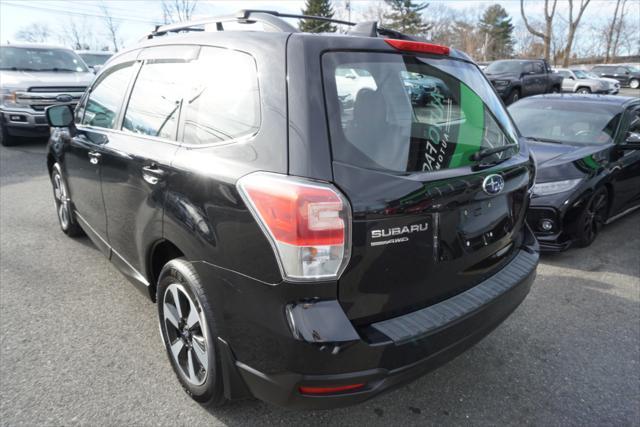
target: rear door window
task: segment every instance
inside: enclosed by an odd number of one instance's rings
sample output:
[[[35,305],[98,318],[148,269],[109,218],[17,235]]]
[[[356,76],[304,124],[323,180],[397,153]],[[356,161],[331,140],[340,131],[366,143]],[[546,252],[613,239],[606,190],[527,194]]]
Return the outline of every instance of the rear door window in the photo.
[[[331,52],[323,55],[323,67],[325,79],[325,91],[333,156],[335,160],[361,167],[399,172],[433,171],[470,165],[472,155],[479,150],[511,144],[517,147],[517,134],[501,103],[480,71],[472,64],[451,59],[428,59],[405,55],[366,52],[352,53]],[[494,156],[502,158],[514,154],[507,151]]]
[[[183,61],[154,60],[144,63],[136,79],[126,111],[123,123],[123,130],[140,134],[175,140],[178,124],[178,120],[183,99],[187,87],[190,83],[189,79],[185,78],[189,70],[190,63]]]

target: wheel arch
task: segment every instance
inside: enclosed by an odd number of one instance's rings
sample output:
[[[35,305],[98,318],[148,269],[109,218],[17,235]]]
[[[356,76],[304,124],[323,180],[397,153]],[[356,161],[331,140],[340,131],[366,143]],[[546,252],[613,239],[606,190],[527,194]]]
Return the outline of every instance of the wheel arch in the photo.
[[[146,272],[149,283],[149,294],[154,303],[156,300],[156,294],[157,280],[162,269],[165,264],[173,259],[185,256],[184,252],[173,242],[167,239],[160,239],[153,243],[150,248],[148,253],[147,272]]]

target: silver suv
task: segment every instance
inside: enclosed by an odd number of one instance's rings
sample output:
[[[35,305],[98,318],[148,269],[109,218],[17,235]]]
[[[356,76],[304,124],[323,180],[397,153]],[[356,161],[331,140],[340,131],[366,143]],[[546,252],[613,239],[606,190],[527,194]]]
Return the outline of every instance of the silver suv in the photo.
[[[76,53],[67,48],[43,45],[12,44],[0,46],[0,143],[5,146],[17,144],[16,137],[47,136],[49,132],[44,109],[49,106],[59,104],[68,104],[75,105],[95,76]]]
[[[617,94],[620,89],[620,85],[618,81],[610,78],[602,78],[585,70],[561,68],[556,70],[557,73],[563,77],[562,88],[562,92],[574,92],[584,94],[594,93],[605,94]]]

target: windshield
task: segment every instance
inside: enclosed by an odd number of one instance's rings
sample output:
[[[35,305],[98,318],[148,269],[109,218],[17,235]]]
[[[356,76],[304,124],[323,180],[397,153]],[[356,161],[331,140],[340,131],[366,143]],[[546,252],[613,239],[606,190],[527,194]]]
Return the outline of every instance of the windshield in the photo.
[[[586,72],[581,70],[575,70],[573,71],[577,78],[581,79],[592,78],[596,77],[592,75],[588,75],[590,74]]]
[[[466,166],[475,162],[470,157],[479,150],[510,145],[515,147],[488,157],[486,161],[507,159],[517,148],[517,134],[502,104],[482,73],[473,64],[451,59],[429,59],[406,55],[367,52],[351,53],[330,52],[323,56],[323,68],[325,79],[325,93],[329,117],[333,155],[335,160],[367,168],[401,172],[429,171]]]
[[[61,49],[31,48],[13,47],[3,46],[0,50],[0,69],[4,70],[25,71],[49,71],[72,72],[88,72],[87,68],[80,57],[72,51]]]
[[[517,74],[521,72],[522,68],[522,63],[519,61],[495,61],[490,64],[486,67],[485,72],[490,74],[513,73]]]
[[[104,65],[103,64],[110,58],[111,54],[95,54],[81,53],[79,54],[86,64],[91,67]]]
[[[621,112],[619,107],[599,103],[568,101],[563,101],[552,102],[548,99],[538,100],[532,100],[524,99],[510,106],[509,110],[515,122],[523,136],[534,139],[547,140],[554,142],[591,145],[605,144],[613,141],[620,120]]]

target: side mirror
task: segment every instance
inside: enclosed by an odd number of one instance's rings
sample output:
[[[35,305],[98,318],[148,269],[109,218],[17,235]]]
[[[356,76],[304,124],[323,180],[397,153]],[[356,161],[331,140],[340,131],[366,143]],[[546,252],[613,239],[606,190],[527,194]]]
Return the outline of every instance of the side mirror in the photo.
[[[621,144],[618,145],[621,150],[640,150],[640,133],[636,132],[628,132],[625,141]]]
[[[48,122],[51,127],[67,127],[72,124],[74,119],[73,110],[70,105],[55,105],[47,108],[45,113]]]
[[[576,80],[575,77],[571,76],[569,76],[568,79],[572,80]]]
[[[628,132],[625,140],[625,144],[640,144],[640,133],[636,132]]]

